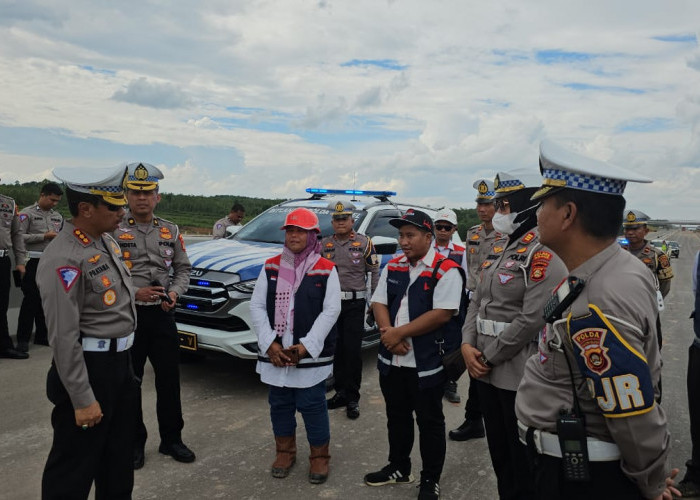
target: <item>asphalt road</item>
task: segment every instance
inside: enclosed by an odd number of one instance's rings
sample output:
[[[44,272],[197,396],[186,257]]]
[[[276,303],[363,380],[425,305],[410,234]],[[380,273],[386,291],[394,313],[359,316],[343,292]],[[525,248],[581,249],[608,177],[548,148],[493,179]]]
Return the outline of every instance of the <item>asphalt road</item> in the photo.
[[[153,374],[148,365],[144,381],[144,414],[151,437],[146,446],[146,465],[135,474],[134,499],[208,498],[280,498],[291,499],[326,498],[416,498],[417,491],[414,485],[368,487],[363,484],[362,475],[386,465],[388,450],[384,409],[375,366],[376,353],[374,349],[365,352],[361,406],[362,416],[356,421],[347,420],[343,410],[331,411],[331,475],[325,485],[309,485],[306,477],[308,468],[303,422],[299,419],[299,461],[288,478],[282,480],[270,478],[269,467],[274,457],[274,445],[269,418],[266,388],[255,373],[253,363],[219,355],[207,356],[203,361],[181,364],[182,399],[185,422],[183,439],[198,455],[193,464],[181,464],[157,452],[158,442]],[[31,345],[29,361],[0,360],[0,461],[3,478],[0,499],[39,499],[41,474],[51,444],[50,405],[45,395],[45,378],[51,359],[50,348]],[[682,468],[690,453],[685,375],[688,348],[692,339],[692,325],[688,318],[693,306],[690,272],[694,256],[700,247],[700,239],[693,233],[675,231],[660,236],[681,241],[681,258],[672,260],[675,276],[662,318],[665,341],[663,352],[664,407],[668,416],[672,437],[671,465]],[[441,484],[443,499],[496,499],[495,476],[492,472],[485,439],[460,443],[448,441],[446,462]],[[463,407],[445,403],[447,429],[455,428],[463,419]],[[15,331],[19,300],[13,296],[9,317],[11,331]],[[415,475],[421,470],[417,443],[413,455]],[[467,393],[468,380],[464,377],[458,386],[464,402]]]

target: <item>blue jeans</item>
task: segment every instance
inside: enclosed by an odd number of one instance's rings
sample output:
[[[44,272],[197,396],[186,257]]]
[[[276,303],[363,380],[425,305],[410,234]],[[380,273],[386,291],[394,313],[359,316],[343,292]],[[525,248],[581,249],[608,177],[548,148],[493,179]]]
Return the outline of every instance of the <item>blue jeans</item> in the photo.
[[[330,441],[330,429],[326,398],[325,380],[316,385],[308,388],[295,388],[270,386],[269,395],[270,413],[274,435],[278,437],[286,437],[295,435],[296,425],[295,411],[301,412],[305,424],[308,440],[311,446],[321,446]]]

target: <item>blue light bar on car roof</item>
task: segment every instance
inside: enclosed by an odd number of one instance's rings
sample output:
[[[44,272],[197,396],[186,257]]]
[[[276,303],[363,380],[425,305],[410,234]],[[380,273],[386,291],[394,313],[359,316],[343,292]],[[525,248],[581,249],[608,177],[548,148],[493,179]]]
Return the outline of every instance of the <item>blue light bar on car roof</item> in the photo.
[[[354,195],[377,196],[396,196],[397,193],[392,191],[379,191],[365,190],[343,189],[336,189],[314,188],[307,188],[305,192],[312,194],[339,194]]]

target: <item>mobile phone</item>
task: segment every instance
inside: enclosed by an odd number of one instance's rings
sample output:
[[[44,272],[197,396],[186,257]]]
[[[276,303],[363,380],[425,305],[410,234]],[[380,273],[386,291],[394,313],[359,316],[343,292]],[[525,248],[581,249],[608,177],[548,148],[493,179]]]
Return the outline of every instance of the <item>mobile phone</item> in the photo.
[[[562,411],[557,422],[557,432],[559,439],[562,456],[562,465],[565,477],[568,481],[590,481],[589,463],[587,447],[587,439],[584,420],[570,412]]]
[[[173,300],[172,299],[164,288],[164,295],[160,296],[161,300],[169,304],[169,305],[172,304]],[[161,283],[157,280],[153,280],[150,284],[151,286],[155,286],[162,287]]]

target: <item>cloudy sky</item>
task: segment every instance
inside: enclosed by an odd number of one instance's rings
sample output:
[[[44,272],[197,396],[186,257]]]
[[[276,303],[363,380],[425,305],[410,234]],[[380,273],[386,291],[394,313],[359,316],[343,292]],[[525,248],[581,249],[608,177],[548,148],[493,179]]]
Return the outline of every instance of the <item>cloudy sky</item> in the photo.
[[[302,196],[307,186],[393,189],[404,200],[436,206],[473,207],[473,180],[518,168],[537,169],[538,144],[544,136],[591,156],[629,167],[656,180],[650,185],[630,184],[626,194],[629,207],[642,209],[654,218],[699,217],[700,168],[700,1],[604,0],[570,1],[376,0],[138,0],[0,0],[0,176],[5,183],[46,178],[55,166],[105,167],[139,159],[160,166],[166,175],[163,191],[196,194],[226,194],[284,198]]]

